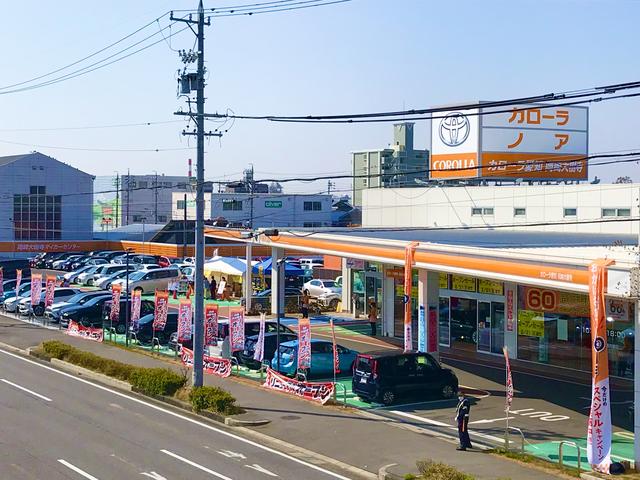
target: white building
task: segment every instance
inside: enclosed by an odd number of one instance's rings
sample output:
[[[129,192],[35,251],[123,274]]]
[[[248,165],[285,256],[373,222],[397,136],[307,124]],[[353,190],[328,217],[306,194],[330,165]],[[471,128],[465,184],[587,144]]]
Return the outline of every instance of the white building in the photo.
[[[251,195],[247,193],[213,193],[211,197],[211,218],[222,217],[229,221],[231,226],[240,226],[249,225],[252,220],[253,227],[319,227],[332,226],[332,196],[327,194],[257,194]],[[184,200],[178,195],[175,202]]]
[[[171,220],[181,221],[185,219],[185,207],[186,209],[186,220],[196,220],[196,192],[172,192]],[[211,193],[206,192],[204,193],[205,205],[204,211],[205,215],[205,220],[209,220],[211,217]],[[186,196],[186,205],[185,202],[185,194]]]
[[[639,222],[630,220],[639,217],[638,199],[640,192],[640,184],[560,184],[548,185],[480,186],[432,187],[392,189],[386,188],[363,190],[362,227],[450,227],[516,224],[512,229],[522,229],[517,224],[546,224],[537,226],[535,230],[568,232],[638,234]],[[593,220],[612,220],[611,222],[585,223]]]
[[[0,241],[23,241],[88,240],[92,239],[92,206],[94,177],[71,166],[38,152],[33,152],[28,154],[0,157],[0,190],[3,194],[0,198]]]
[[[168,176],[154,173],[149,175],[121,175],[121,205],[120,205],[122,225],[128,225],[134,223],[166,223],[171,219],[172,211],[172,192],[191,192],[188,176]]]

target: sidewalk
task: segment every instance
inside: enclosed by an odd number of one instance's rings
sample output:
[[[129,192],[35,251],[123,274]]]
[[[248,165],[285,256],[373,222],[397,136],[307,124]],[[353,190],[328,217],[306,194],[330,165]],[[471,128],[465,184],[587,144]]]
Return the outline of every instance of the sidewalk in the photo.
[[[231,392],[251,416],[270,420],[269,425],[254,427],[256,431],[375,473],[383,466],[394,463],[399,465],[392,470],[410,472],[415,471],[415,461],[429,458],[447,463],[483,479],[508,478],[522,480],[552,479],[557,477],[527,468],[513,462],[477,451],[457,452],[454,443],[445,439],[437,438],[399,422],[355,410],[329,406],[321,406],[261,388],[254,382],[233,378],[226,379],[205,375],[205,384],[221,386]],[[183,368],[180,364],[136,353],[108,345],[70,337],[61,332],[30,325],[11,318],[0,316],[0,341],[21,348],[34,346],[45,340],[54,339],[64,341],[77,347],[109,358],[136,365],[148,367],[168,367],[179,371]]]

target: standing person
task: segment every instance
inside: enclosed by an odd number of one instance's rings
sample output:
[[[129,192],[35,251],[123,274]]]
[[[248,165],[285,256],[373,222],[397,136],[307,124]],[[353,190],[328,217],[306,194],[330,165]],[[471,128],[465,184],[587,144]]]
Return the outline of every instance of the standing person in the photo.
[[[302,296],[301,301],[301,308],[302,318],[308,318],[309,316],[310,293],[308,289],[305,289]]]
[[[377,325],[378,309],[375,301],[373,297],[369,297],[369,301],[368,318],[370,323],[371,329],[371,336],[377,336]]]
[[[210,294],[210,284],[209,279],[208,279],[205,274],[203,282],[204,292],[204,298],[207,299],[209,298]]]
[[[470,439],[468,431],[468,427],[470,411],[470,403],[463,393],[458,393],[458,402],[455,419],[457,423],[460,444],[457,450],[464,451],[468,448],[473,448]]]
[[[212,300],[216,300],[217,296],[217,283],[215,279],[213,272],[211,275],[210,284],[210,290],[211,298]]]

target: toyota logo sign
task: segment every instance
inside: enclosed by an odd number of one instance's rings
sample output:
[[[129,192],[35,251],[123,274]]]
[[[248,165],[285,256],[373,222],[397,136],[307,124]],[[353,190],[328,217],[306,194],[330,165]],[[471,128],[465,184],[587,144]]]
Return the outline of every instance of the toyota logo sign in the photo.
[[[438,131],[439,131],[439,137],[444,144],[450,147],[455,147],[464,143],[468,136],[470,131],[470,124],[468,118],[463,114],[459,112],[453,112],[448,114],[441,120]]]

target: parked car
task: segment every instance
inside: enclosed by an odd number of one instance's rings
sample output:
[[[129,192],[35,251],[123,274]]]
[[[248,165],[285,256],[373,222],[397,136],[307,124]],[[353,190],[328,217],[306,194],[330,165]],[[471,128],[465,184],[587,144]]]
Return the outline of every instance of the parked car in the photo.
[[[335,286],[335,280],[325,279],[313,279],[303,284],[303,290],[309,290],[309,294],[313,297],[319,297],[325,294],[341,294],[341,288]]]
[[[85,279],[94,274],[100,267],[100,265],[93,265],[76,276],[75,281],[74,283],[81,284],[85,283]]]
[[[39,303],[33,306],[31,304],[31,300],[30,295],[28,298],[24,298],[18,302],[18,314],[26,316],[33,312],[34,315],[39,316],[43,316],[45,312],[45,291],[42,291],[40,298]],[[76,288],[60,287],[56,287],[53,296],[54,301],[64,301],[76,295],[80,290]]]
[[[63,253],[59,253],[44,262],[43,268],[50,269],[55,269],[63,262],[75,253],[65,252]]]
[[[365,401],[374,401],[389,405],[393,404],[398,398],[407,397],[423,400],[437,397],[449,399],[456,395],[458,388],[458,379],[451,369],[442,368],[435,358],[426,353],[405,353],[387,350],[383,351],[358,354],[353,370],[352,385],[353,392]]]
[[[76,321],[84,326],[93,327],[102,327],[103,321],[103,307],[106,302],[111,300],[111,295],[96,295],[96,296],[81,304],[70,305],[63,310],[60,316],[60,327],[67,328],[70,321]]]
[[[170,344],[171,338],[177,331],[178,319],[178,313],[169,311],[167,315],[167,321],[164,330],[153,331],[153,327],[154,313],[150,313],[141,317],[139,321],[139,327],[137,333],[133,329],[133,325],[130,325],[130,330],[141,345],[151,345],[153,340],[154,334],[158,341],[161,345],[166,345]]]
[[[252,296],[251,313],[267,312],[271,310],[271,289],[266,289]],[[300,298],[302,294],[301,289],[293,287],[285,287],[285,299],[283,307],[285,312],[295,311],[299,311]],[[241,305],[245,305],[247,300],[243,297],[241,300]]]
[[[8,312],[16,312],[18,308],[18,304],[22,299],[26,298],[30,298],[31,291],[31,287],[30,282],[20,286],[17,298],[14,293],[14,295],[9,297],[3,302],[4,310]],[[44,283],[43,288],[44,290]]]
[[[85,255],[78,254],[76,255],[72,255],[60,263],[58,267],[57,268],[58,270],[67,271],[71,271],[72,269],[72,265],[77,262],[85,258]]]
[[[15,296],[15,289],[17,282],[16,278],[11,280],[3,280],[3,293],[0,297],[0,302],[4,302],[4,300],[10,297]],[[22,285],[30,284],[30,278],[27,277],[22,280]]]
[[[94,286],[103,289],[110,289],[113,281],[124,278],[126,282],[127,269],[125,268],[109,275],[100,277],[94,279]],[[136,270],[130,269],[129,272],[129,276]]]
[[[89,265],[85,265],[85,266],[80,267],[77,269],[64,274],[62,278],[70,283],[75,283],[78,276],[93,267],[93,266]]]
[[[169,283],[179,280],[180,276],[179,269],[174,267],[168,268],[159,268],[151,270],[143,270],[137,271],[129,276],[129,293],[135,289],[139,289],[143,292],[153,292],[157,289],[166,290]],[[123,289],[126,287],[126,280],[121,278],[112,282],[112,285],[121,284]]]
[[[94,298],[102,296],[103,297],[111,298],[111,294],[109,292],[101,291],[90,291],[86,292],[81,292],[64,301],[55,302],[50,306],[45,309],[45,317],[51,322],[55,323],[59,322],[61,317],[64,312],[85,304]]]
[[[253,335],[245,339],[245,348],[238,356],[240,363],[252,369],[259,369],[261,366],[260,362],[253,359],[259,335]],[[264,338],[263,361],[270,363],[275,354],[278,334],[274,331],[265,334]],[[280,344],[286,343],[297,339],[297,335],[292,333],[280,333]]]
[[[17,292],[15,287],[17,282],[13,279],[6,282],[13,282],[11,287],[5,288],[4,292],[2,296],[2,305],[4,308],[4,302],[11,299],[16,298],[16,292],[19,297],[26,291],[30,291],[30,279],[23,279],[23,280]]]
[[[94,272],[85,276],[83,281],[83,285],[90,286],[94,285],[96,279],[102,277],[110,275],[113,273],[123,270],[127,270],[125,265],[110,264],[106,264],[102,265]]]
[[[333,346],[331,341],[311,339],[311,368],[306,372],[307,377],[314,376],[333,375],[334,356],[333,355]],[[297,372],[298,339],[281,344],[277,354],[271,359],[271,369],[277,369],[279,356],[279,372],[294,376]],[[350,371],[358,353],[341,345],[337,345],[339,360],[339,368],[341,372]]]
[[[102,321],[102,326],[105,328],[114,328],[117,334],[124,334],[126,331],[126,306],[129,305],[129,320],[131,317],[131,302],[124,298],[120,298],[120,307],[118,319],[111,320],[110,318],[112,303],[110,299],[105,302],[103,306]],[[154,312],[155,305],[153,301],[145,299],[142,299],[140,313],[141,317]]]

